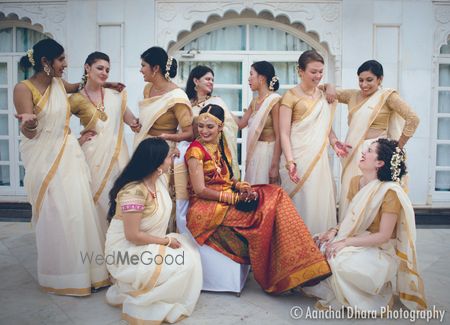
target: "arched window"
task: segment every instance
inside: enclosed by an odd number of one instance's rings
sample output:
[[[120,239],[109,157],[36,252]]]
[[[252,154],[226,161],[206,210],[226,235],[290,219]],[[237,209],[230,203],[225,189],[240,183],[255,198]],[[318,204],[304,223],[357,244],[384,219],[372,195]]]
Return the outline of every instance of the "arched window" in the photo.
[[[184,37],[175,44],[169,50],[179,63],[178,81],[181,88],[185,86],[190,71],[197,65],[206,65],[212,68],[215,74],[214,95],[221,97],[236,115],[242,115],[253,96],[247,81],[252,63],[263,60],[269,61],[274,65],[277,75],[280,79],[280,87],[278,91],[281,95],[288,89],[293,87],[298,83],[297,62],[299,55],[306,50],[314,48],[328,61],[328,56],[326,50],[308,34],[300,32],[289,26],[277,22],[259,19],[249,19],[243,18],[208,25],[198,29]],[[246,156],[245,150],[246,128],[238,138],[239,163],[242,171]]]
[[[22,71],[19,67],[18,63],[27,50],[40,40],[49,37],[43,33],[24,21],[0,21],[0,195],[23,195],[24,191],[23,187],[24,169],[20,158],[19,149],[19,138],[20,132],[18,126],[18,121],[14,118],[15,110],[12,97],[14,85],[18,82],[27,78],[33,73],[31,68],[27,71]]]

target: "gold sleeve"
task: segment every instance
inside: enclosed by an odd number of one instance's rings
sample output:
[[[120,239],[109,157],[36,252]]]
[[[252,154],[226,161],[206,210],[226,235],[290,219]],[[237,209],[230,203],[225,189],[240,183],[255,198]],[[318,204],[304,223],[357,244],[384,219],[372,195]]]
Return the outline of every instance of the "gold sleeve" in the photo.
[[[187,161],[192,158],[194,158],[200,161],[203,161],[204,157],[203,153],[200,148],[194,147],[192,147],[188,149],[185,155],[185,160]]]
[[[150,91],[152,87],[152,83],[147,83],[144,88],[143,93],[144,98],[149,98],[150,96]]]
[[[119,192],[117,196],[117,205],[122,213],[133,212],[141,212],[145,209],[146,194],[143,187],[140,183],[133,182],[133,183],[128,184],[122,188]]]
[[[405,121],[405,123],[402,134],[410,138],[414,134],[419,124],[420,120],[416,113],[412,109],[395,91],[387,98],[386,104],[388,108],[398,113]]]
[[[178,103],[173,106],[173,112],[177,120],[180,127],[187,127],[192,125],[193,121],[193,115],[190,107],[185,104],[179,103]]]
[[[74,115],[79,116],[80,111],[81,107],[80,108],[81,101],[80,94],[76,93],[74,94],[73,94],[69,97],[69,101],[71,112]]]
[[[297,103],[298,99],[292,92],[291,90],[288,90],[283,96],[281,99],[280,106],[285,106],[291,109],[294,109],[295,104]]]
[[[401,210],[401,204],[398,198],[396,193],[392,190],[388,190],[384,197],[383,202],[381,206],[381,213],[390,213],[394,214],[399,215]]]
[[[359,185],[360,177],[362,176],[357,175],[359,176],[354,176],[350,181],[349,189],[347,194],[347,198],[350,202],[353,198],[357,193],[359,189]]]
[[[352,89],[336,89],[336,93],[339,104],[340,103],[348,104],[352,96],[358,92],[358,90]]]

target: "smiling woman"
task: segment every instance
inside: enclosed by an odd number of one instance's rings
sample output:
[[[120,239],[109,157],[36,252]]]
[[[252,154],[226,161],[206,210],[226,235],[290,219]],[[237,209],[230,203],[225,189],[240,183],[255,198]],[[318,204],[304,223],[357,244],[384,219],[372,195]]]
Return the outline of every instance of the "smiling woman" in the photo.
[[[87,251],[102,255],[105,238],[96,214],[88,178],[89,170],[77,141],[69,129],[70,109],[67,99],[67,94],[61,77],[67,65],[63,47],[54,40],[46,39],[35,44],[21,60],[21,67],[26,68],[33,67],[35,73],[28,79],[17,84],[14,90],[14,102],[18,118],[21,122],[22,139],[20,149],[26,173],[24,181],[27,194],[33,209],[32,223],[35,227],[38,256],[38,281],[44,291],[57,294],[82,296],[91,294],[91,287],[101,287],[109,284],[108,276],[105,266],[85,263],[79,257],[80,252]]]
[[[128,151],[124,138],[124,123],[128,125],[135,131],[139,131],[139,122],[127,106],[127,97],[125,91],[119,92],[104,87],[110,72],[110,60],[106,54],[99,52],[93,52],[86,59],[82,86],[82,90],[69,98],[72,113],[78,117],[84,128],[79,141],[86,158],[91,174],[91,188],[103,234],[107,231],[108,224],[106,219],[109,206],[108,194],[115,179],[129,160]]]

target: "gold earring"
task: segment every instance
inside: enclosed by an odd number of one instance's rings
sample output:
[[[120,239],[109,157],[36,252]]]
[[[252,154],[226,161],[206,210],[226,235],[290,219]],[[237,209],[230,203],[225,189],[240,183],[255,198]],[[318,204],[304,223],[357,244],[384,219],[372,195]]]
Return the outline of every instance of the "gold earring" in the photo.
[[[43,71],[44,69],[44,72],[48,75],[46,76],[50,76],[50,71],[51,71],[49,66],[47,65],[45,65]]]

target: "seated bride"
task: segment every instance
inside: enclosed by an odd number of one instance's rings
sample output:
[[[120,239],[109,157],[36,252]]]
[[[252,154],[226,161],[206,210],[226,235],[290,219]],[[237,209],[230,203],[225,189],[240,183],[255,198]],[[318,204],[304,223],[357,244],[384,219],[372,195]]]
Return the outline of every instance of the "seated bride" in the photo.
[[[105,258],[108,270],[113,278],[115,284],[109,288],[106,295],[107,303],[117,306],[122,305],[122,318],[132,324],[156,323],[167,322],[172,323],[191,314],[199,297],[202,284],[202,273],[200,257],[194,243],[189,239],[176,233],[166,234],[172,208],[172,201],[167,189],[167,172],[172,163],[173,154],[169,152],[169,146],[162,138],[147,138],[140,143],[128,164],[115,182],[110,194],[110,208],[109,212],[110,224],[107,234],[105,249]]]
[[[189,170],[190,186],[190,199],[187,217],[187,227],[193,236],[200,245],[207,245],[241,264],[251,264],[255,280],[267,293],[280,293],[300,285],[308,285],[329,275],[330,270],[325,259],[316,246],[307,228],[288,195],[280,187],[273,185],[261,185],[251,186],[247,183],[234,180],[231,165],[231,155],[222,133],[224,126],[224,110],[218,105],[211,104],[205,106],[200,112],[198,119],[199,138],[191,143],[185,154],[185,160]]]
[[[403,304],[410,309],[427,309],[423,282],[418,272],[415,242],[416,234],[414,210],[408,197],[399,183],[406,171],[404,151],[398,148],[398,142],[393,140],[379,139],[371,144],[367,151],[363,153],[359,166],[362,172],[362,176],[355,176],[351,181],[348,196],[350,203],[341,224],[320,235],[316,238],[318,244],[325,253],[332,271],[332,276],[313,287],[304,288],[305,293],[320,298],[316,307],[338,309],[345,307],[356,307],[360,310],[382,314],[388,307],[392,307],[394,296],[398,296]]]

